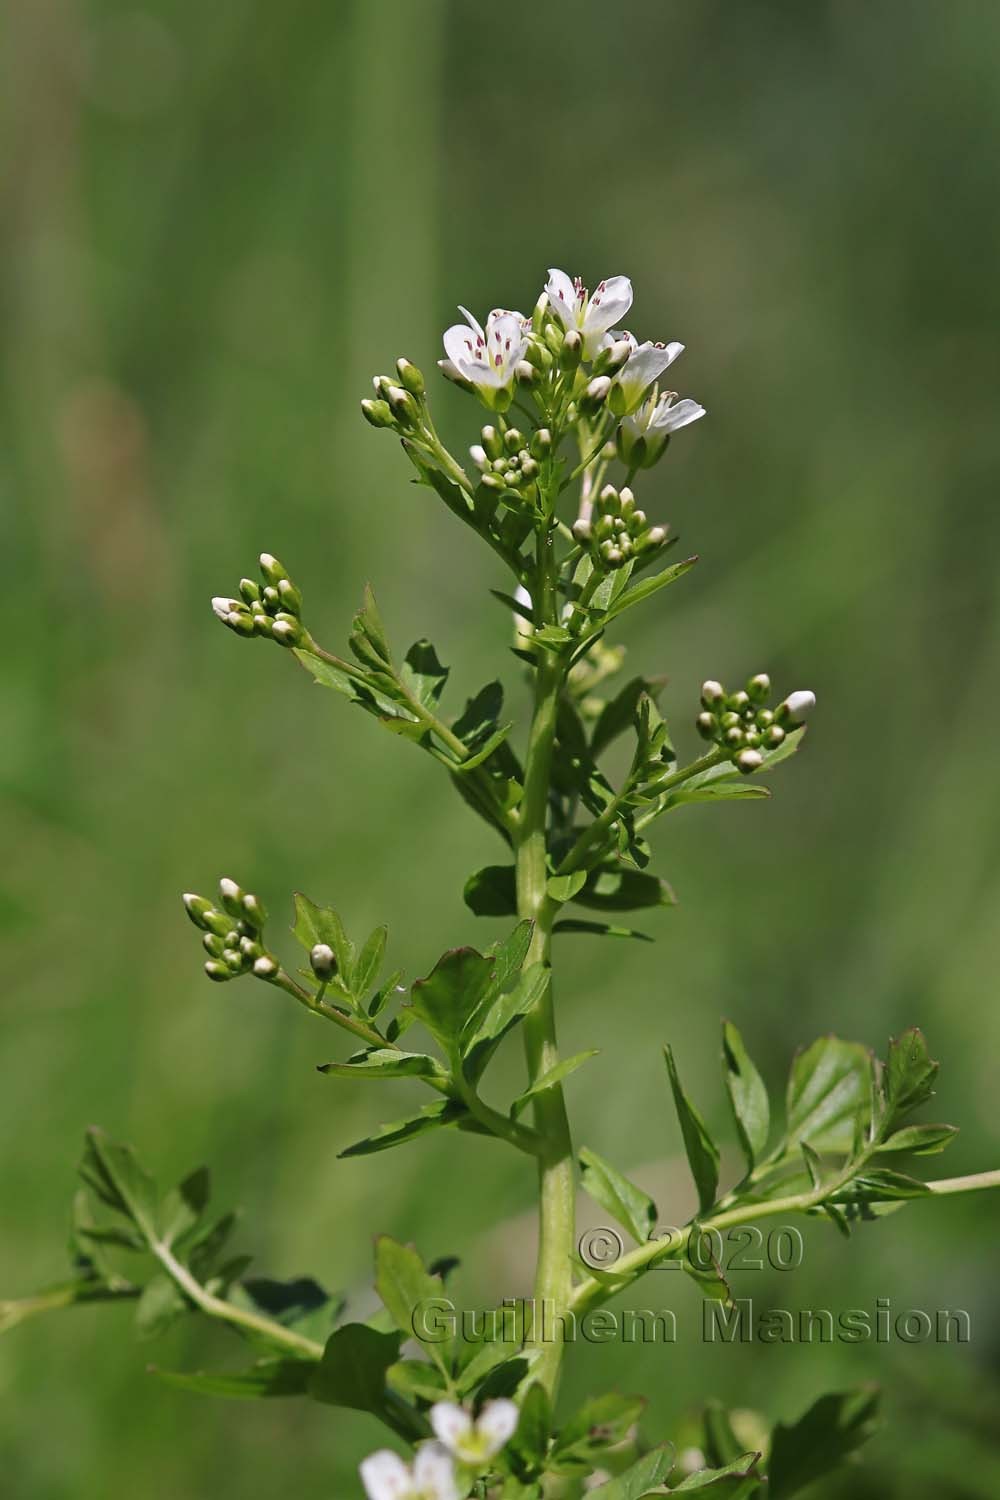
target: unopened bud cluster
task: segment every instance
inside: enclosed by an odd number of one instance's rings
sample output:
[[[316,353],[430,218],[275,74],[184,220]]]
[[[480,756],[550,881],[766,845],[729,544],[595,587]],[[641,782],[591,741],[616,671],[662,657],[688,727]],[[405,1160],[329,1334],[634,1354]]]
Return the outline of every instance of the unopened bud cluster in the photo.
[[[286,647],[293,647],[301,642],[305,634],[301,622],[302,596],[279,561],[268,553],[261,553],[259,561],[261,585],[246,577],[240,581],[238,598],[216,597],[212,599],[212,608],[219,619],[238,634],[247,637],[258,635],[269,638]]]
[[[209,956],[204,966],[209,978],[217,982],[223,982],[250,972],[260,979],[273,980],[280,972],[280,964],[263,946],[262,935],[267,913],[258,897],[244,891],[231,879],[224,878],[219,883],[219,906],[191,892],[182,897],[189,919],[203,932],[203,945]]]
[[[481,442],[470,449],[470,454],[481,475],[480,483],[483,488],[501,493],[514,490],[522,498],[534,500],[537,495],[536,481],[540,471],[540,461],[546,457],[551,447],[551,438],[547,429],[538,429],[529,440],[518,428],[508,427],[502,431],[491,425],[482,428]]]
[[[668,535],[667,528],[658,525],[650,526],[645,512],[637,507],[633,493],[627,486],[619,490],[609,484],[601,490],[593,517],[576,521],[573,531],[577,540],[589,546],[596,563],[608,569],[617,569],[631,559],[651,552],[665,545]]]
[[[375,398],[362,401],[361,405],[364,416],[375,427],[391,428],[403,433],[412,433],[420,428],[424,404],[425,384],[421,371],[407,359],[401,357],[396,363],[396,377],[381,375],[373,378]]]
[[[702,710],[695,723],[702,737],[714,743],[731,756],[738,769],[749,775],[762,765],[765,751],[778,749],[789,730],[804,722],[815,705],[815,695],[806,689],[793,692],[773,710],[766,706],[772,692],[768,674],[761,673],[749,678],[744,689],[728,694],[719,682],[710,679],[703,684],[701,691]]]

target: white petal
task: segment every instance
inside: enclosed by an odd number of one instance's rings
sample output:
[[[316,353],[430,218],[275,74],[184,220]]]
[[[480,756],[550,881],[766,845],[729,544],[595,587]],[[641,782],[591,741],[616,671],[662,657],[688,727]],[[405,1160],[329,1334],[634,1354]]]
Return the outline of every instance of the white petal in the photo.
[[[506,1444],[517,1428],[519,1417],[519,1411],[515,1403],[508,1399],[501,1398],[486,1402],[476,1422],[476,1429],[479,1435],[486,1439],[486,1455],[491,1458]]]
[[[683,399],[672,405],[662,398],[649,425],[652,431],[670,433],[690,424],[706,414],[706,409],[696,402],[688,398]]]
[[[529,610],[532,609],[532,603],[531,596],[523,584],[519,584],[515,591],[514,597],[517,603],[526,606]]]
[[[483,328],[475,317],[463,306],[459,304],[459,310],[463,315],[474,332],[481,340],[485,337]]]
[[[390,1450],[380,1450],[364,1460],[360,1466],[360,1475],[368,1500],[405,1500],[412,1492],[411,1477],[407,1466],[399,1456]]]
[[[430,1442],[421,1447],[415,1460],[413,1471],[417,1492],[428,1500],[460,1500],[459,1491],[455,1477],[453,1460],[445,1447],[438,1443]]]
[[[637,341],[633,334],[627,330],[623,329],[612,329],[605,337],[605,346],[609,346],[616,342],[626,342],[633,354],[639,346]]]
[[[564,272],[556,268],[549,268],[549,278],[545,290],[551,309],[566,329],[575,328],[577,324],[577,312],[578,304],[574,285],[570,277]]]
[[[677,344],[658,346],[648,341],[637,347],[616,377],[626,397],[626,409],[635,406],[648,388],[676,358],[685,346]]]
[[[464,373],[463,367],[471,362],[485,360],[485,337],[480,329],[479,335],[469,327],[463,324],[456,324],[448,328],[442,336],[446,355],[458,369]]]
[[[597,338],[610,329],[625,315],[631,306],[633,298],[632,284],[626,276],[615,276],[600,283],[590,298],[582,326],[585,335]]]
[[[432,1406],[429,1416],[432,1428],[437,1438],[449,1448],[454,1450],[463,1437],[467,1436],[472,1428],[472,1417],[465,1409],[456,1403],[440,1402]]]
[[[489,367],[495,371],[498,383],[507,384],[512,376],[513,366],[522,356],[527,344],[523,317],[520,313],[503,310],[494,310],[489,315],[486,332],[486,361]]]

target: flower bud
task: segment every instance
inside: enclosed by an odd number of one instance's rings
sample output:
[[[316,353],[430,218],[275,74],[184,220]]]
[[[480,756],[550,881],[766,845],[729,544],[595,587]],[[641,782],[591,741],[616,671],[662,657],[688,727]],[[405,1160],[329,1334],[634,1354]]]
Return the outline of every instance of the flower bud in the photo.
[[[294,647],[298,642],[301,636],[301,628],[298,622],[288,615],[280,615],[271,626],[271,635],[274,640],[284,647]]]
[[[764,742],[769,749],[776,749],[783,742],[786,736],[785,732],[779,725],[773,724],[766,731],[764,735]]]
[[[508,428],[503,437],[504,446],[509,453],[516,453],[524,446],[525,440],[523,435],[517,428]]]
[[[526,359],[517,362],[514,366],[514,372],[515,378],[520,385],[530,387],[537,383],[538,378],[538,370]]]
[[[748,707],[750,701],[749,696],[744,690],[739,690],[727,697],[727,706],[731,709],[741,713]]]
[[[207,932],[203,934],[202,945],[206,952],[212,957],[217,958],[221,958],[226,944],[222,936],[212,932]]]
[[[219,885],[220,899],[225,910],[234,918],[240,918],[243,914],[243,901],[244,893],[237,883],[228,878],[221,878]]]
[[[419,408],[415,399],[408,390],[398,385],[390,385],[386,393],[386,397],[393,415],[401,425],[410,428],[415,428],[419,423]]]
[[[318,943],[310,951],[310,962],[314,975],[321,981],[327,981],[336,973],[337,967],[336,958],[332,948],[324,943]]]
[[[604,405],[611,387],[611,379],[607,376],[599,376],[589,382],[578,403],[581,414],[586,415],[595,415]]]
[[[243,959],[252,962],[256,960],[263,952],[260,943],[250,936],[245,935],[240,937],[238,947]]]
[[[564,370],[571,371],[577,368],[581,361],[583,350],[583,339],[581,333],[575,329],[570,329],[564,336],[559,354],[559,364]]]
[[[759,673],[749,679],[747,683],[747,691],[750,699],[757,703],[765,702],[771,690],[771,682],[767,673]]]
[[[223,949],[222,960],[234,975],[238,975],[242,973],[244,968],[244,962],[243,957],[238,948],[230,948],[228,947]]]
[[[280,971],[280,966],[271,955],[264,953],[253,963],[253,972],[256,977],[266,980],[270,980],[276,977]]]
[[[752,748],[742,749],[734,760],[739,770],[745,774],[749,774],[758,769],[763,763],[763,758],[758,750]]]
[[[489,465],[490,461],[484,448],[480,445],[472,445],[468,451],[473,462],[481,472],[485,472]]]
[[[625,516],[630,516],[634,514],[636,508],[634,495],[631,489],[626,486],[621,489],[619,496],[621,504],[621,513]]]
[[[271,554],[265,552],[260,554],[259,561],[260,570],[267,583],[275,587],[281,579],[289,579],[288,573],[279,561]]]
[[[393,428],[396,424],[387,400],[380,400],[364,399],[360,403],[363,416],[374,428]]]
[[[703,682],[701,689],[701,702],[705,708],[717,707],[725,696],[723,687],[719,682],[710,679]]]
[[[216,959],[209,959],[204,965],[204,970],[208,978],[216,982],[226,982],[234,977],[229,968],[222,962]]]
[[[572,524],[572,534],[577,541],[583,543],[589,541],[592,533],[591,523],[587,520],[583,518],[579,518]]]
[[[529,446],[529,451],[536,460],[540,460],[548,456],[551,451],[552,445],[551,431],[547,428],[540,428],[532,435]]]
[[[258,584],[252,580],[247,578],[242,578],[239,584],[239,591],[244,601],[249,605],[259,600],[260,596],[260,589]]]
[[[400,357],[395,364],[401,385],[416,398],[422,397],[425,392],[425,382],[421,371],[406,358]]]
[[[618,340],[602,350],[594,362],[593,368],[597,374],[613,373],[622,367],[628,360],[632,351],[631,346],[627,340]]]
[[[805,721],[814,708],[816,703],[815,694],[808,690],[797,690],[788,695],[778,708],[775,716],[781,723],[786,724],[798,725]]]
[[[258,897],[250,892],[242,897],[242,909],[245,919],[255,931],[259,931],[263,929],[267,919],[266,909]]]
[[[713,740],[717,731],[718,726],[715,716],[704,710],[696,719],[696,727],[699,734],[706,740]]]
[[[297,617],[301,613],[302,601],[302,595],[296,586],[289,580],[280,580],[277,589],[280,605],[284,611]]]
[[[617,455],[627,468],[634,469],[646,466],[647,451],[649,446],[645,436],[636,434],[623,423],[618,428],[615,435],[615,441]]]
[[[758,710],[755,716],[755,722],[759,728],[764,729],[773,724],[775,718],[773,711],[763,708]]]
[[[217,930],[217,924],[212,920],[219,915],[211,902],[193,893],[184,893],[182,900],[187,914],[194,925],[204,932],[213,932]]]
[[[725,742],[733,749],[745,743],[745,737],[743,729],[736,724],[727,728],[724,735]]]
[[[537,300],[532,312],[531,321],[533,331],[537,333],[542,330],[549,307],[548,294],[543,290]]]

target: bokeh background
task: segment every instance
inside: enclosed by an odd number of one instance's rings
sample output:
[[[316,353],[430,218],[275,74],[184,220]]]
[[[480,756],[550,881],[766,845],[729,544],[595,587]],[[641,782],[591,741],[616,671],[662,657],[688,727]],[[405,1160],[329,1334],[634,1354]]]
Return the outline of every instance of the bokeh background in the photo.
[[[2,1295],[58,1280],[80,1133],[93,1120],[135,1143],[164,1180],[209,1160],[221,1202],[245,1205],[244,1243],[269,1275],[312,1274],[369,1309],[371,1233],[413,1238],[427,1257],[460,1252],[457,1295],[473,1305],[523,1289],[533,1247],[529,1174],[502,1147],[452,1133],[373,1159],[337,1162],[337,1149],[398,1112],[401,1094],[323,1080],[313,1070],[339,1043],[263,986],[210,987],[176,894],[232,873],[285,919],[295,886],[338,906],[354,932],[388,919],[393,960],[419,976],[446,946],[496,935],[462,907],[462,880],[496,851],[429,762],[308,682],[280,652],[239,642],[208,611],[266,547],[293,569],[322,640],[337,647],[367,577],[398,644],[428,634],[453,669],[452,707],[499,669],[524,709],[493,562],[410,477],[394,442],[358,418],[368,379],[401,352],[431,369],[455,305],[531,307],[548,266],[634,278],[633,330],[689,344],[677,378],[711,409],[646,482],[641,500],[703,558],[686,582],[628,621],[633,667],[670,676],[664,705],[685,748],[699,680],[769,668],[779,684],[814,686],[822,703],[805,753],[782,770],[772,804],[689,809],[662,825],[657,854],[682,903],[654,920],[658,946],[565,939],[560,987],[564,1047],[603,1052],[569,1087],[578,1135],[652,1188],[667,1222],[691,1209],[655,1043],[669,1037],[711,1124],[728,1128],[717,1064],[719,1015],[734,1017],[776,1085],[796,1044],[829,1029],[881,1047],[891,1031],[921,1023],[943,1065],[935,1116],[962,1124],[943,1174],[997,1166],[998,806],[994,765],[1000,633],[995,448],[1000,15],[980,0],[604,1],[488,7],[453,0],[195,4],[193,0],[8,0],[3,55],[2,721],[4,1002],[0,1146]],[[974,1336],[965,1347],[708,1348],[699,1340],[695,1288],[652,1276],[635,1300],[678,1309],[677,1347],[581,1346],[567,1377],[566,1402],[612,1382],[651,1395],[650,1431],[677,1434],[706,1394],[789,1418],[831,1385],[882,1381],[890,1420],[860,1477],[817,1487],[826,1496],[991,1497],[1000,1492],[996,1251],[1000,1198],[917,1204],[845,1244],[807,1223],[804,1267],[743,1284],[759,1305],[967,1308]],[[129,1310],[93,1308],[21,1326],[0,1342],[0,1469],[11,1500],[266,1500],[291,1488],[302,1500],[358,1493],[352,1467],[381,1437],[369,1419],[306,1404],[213,1405],[165,1388],[145,1368],[233,1364],[239,1352],[223,1331],[184,1326],[155,1348],[134,1343]],[[435,396],[442,429],[457,446],[474,440],[476,409],[448,387]],[[518,1077],[513,1048],[495,1095]]]

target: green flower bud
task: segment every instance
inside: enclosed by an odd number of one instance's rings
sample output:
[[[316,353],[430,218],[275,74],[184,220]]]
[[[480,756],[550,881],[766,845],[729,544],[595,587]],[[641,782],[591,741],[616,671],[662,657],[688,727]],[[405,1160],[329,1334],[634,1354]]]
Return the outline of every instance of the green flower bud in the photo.
[[[785,732],[779,725],[773,724],[768,728],[764,737],[764,742],[768,748],[775,749],[782,744],[786,736]]]
[[[708,712],[701,712],[695,721],[698,733],[706,740],[714,740],[718,727],[717,721],[714,715]]]
[[[735,758],[735,762],[739,770],[745,774],[749,774],[758,769],[763,763],[763,758],[759,751],[750,747],[741,751]]]
[[[616,516],[621,514],[621,502],[619,493],[613,485],[607,484],[601,490],[598,501],[601,512],[606,516]]]
[[[752,728],[745,732],[745,741],[748,746],[752,748],[757,748],[761,743],[761,735],[756,729]]]
[[[724,737],[726,744],[733,748],[740,746],[745,743],[745,738],[744,731],[738,727],[734,726],[729,728],[725,731]]]
[[[256,959],[253,965],[253,972],[256,977],[266,980],[273,980],[280,973],[280,966],[272,956],[265,953]]]
[[[393,428],[396,424],[391,409],[387,401],[380,399],[376,400],[364,399],[360,403],[363,416],[374,428]]]
[[[540,460],[546,457],[551,453],[552,441],[551,431],[547,428],[540,428],[532,435],[529,446],[530,452],[535,459]]]
[[[635,514],[636,509],[635,498],[631,489],[626,486],[621,489],[620,493],[621,511],[622,515],[627,517]]]
[[[239,940],[239,951],[245,960],[252,962],[262,954],[263,950],[259,942],[249,936],[242,936]]]
[[[209,959],[204,965],[204,970],[208,978],[216,982],[226,982],[234,977],[232,973],[224,963],[215,959]]]
[[[271,637],[281,645],[287,647],[294,647],[298,642],[301,636],[301,627],[298,621],[286,614],[279,614],[271,628]]]
[[[241,596],[248,605],[258,600],[260,596],[260,589],[256,582],[247,578],[240,579],[239,588]]]
[[[587,519],[580,518],[575,521],[572,526],[572,533],[575,539],[583,544],[591,540],[592,530],[591,524]]]
[[[482,446],[486,454],[491,461],[501,457],[503,453],[503,437],[494,426],[488,424],[481,429],[481,438]]]
[[[419,407],[415,399],[408,390],[401,386],[395,385],[389,385],[386,395],[392,414],[401,425],[408,428],[416,428],[419,424],[420,418]]]
[[[564,370],[571,371],[576,369],[581,361],[583,350],[583,339],[581,333],[575,329],[571,329],[564,336],[559,353],[559,364]]]
[[[280,606],[280,595],[276,587],[269,585],[262,590],[262,603],[266,611],[272,615],[276,613]]]
[[[222,936],[209,932],[205,932],[202,938],[202,946],[209,955],[217,958],[221,957],[226,945]]]
[[[540,374],[528,360],[524,359],[517,362],[514,366],[514,376],[519,385],[530,387],[537,383]]]
[[[254,930],[258,931],[262,930],[267,920],[267,915],[265,907],[258,897],[250,892],[242,897],[242,908],[245,915],[245,921],[249,923]]]
[[[615,436],[615,443],[617,456],[627,468],[634,469],[645,467],[649,446],[644,436],[635,434],[632,429],[623,424],[618,427]]]
[[[512,427],[507,429],[503,436],[503,443],[508,452],[515,453],[524,446],[525,440],[523,434],[517,429]]]
[[[770,677],[765,673],[759,673],[749,679],[747,683],[747,691],[751,700],[757,703],[765,702],[771,690]]]
[[[536,478],[540,471],[540,465],[531,457],[529,456],[521,460],[520,465],[521,475],[523,480],[530,482]]]
[[[211,902],[193,893],[184,893],[182,899],[187,915],[194,925],[204,932],[212,932],[216,930],[212,919],[219,915]]]
[[[621,368],[628,360],[632,351],[629,343],[625,340],[620,340],[602,349],[594,361],[593,368],[595,374],[611,374]]]
[[[335,955],[331,947],[324,943],[318,943],[310,951],[310,962],[313,972],[318,979],[325,982],[331,978],[337,971],[337,964]]]
[[[223,906],[232,918],[240,918],[243,913],[242,903],[244,894],[241,888],[232,880],[228,878],[221,878],[219,885],[220,899]]]
[[[222,955],[222,960],[234,974],[239,974],[243,972],[244,966],[243,956],[237,948],[224,948]]]
[[[586,416],[594,415],[603,408],[612,384],[610,377],[606,376],[600,376],[590,380],[578,402],[580,413]]]
[[[720,683],[710,679],[703,683],[701,689],[701,701],[704,707],[709,709],[719,706],[725,696],[724,689]]]
[[[719,721],[720,726],[723,730],[727,730],[740,727],[742,722],[739,714],[734,711],[730,710],[721,714]]]
[[[213,612],[226,626],[242,636],[247,637],[254,635],[253,619],[245,604],[240,600],[216,596],[211,601]]]
[[[749,696],[743,689],[727,696],[727,706],[731,709],[741,712],[747,708],[750,701]]]
[[[275,587],[280,580],[288,580],[289,576],[282,564],[270,553],[261,553],[259,559],[259,565],[261,573],[267,583]]]
[[[788,695],[784,701],[780,704],[776,712],[776,719],[783,724],[797,725],[803,723],[815,707],[816,701],[815,695],[810,690],[798,690]]]
[[[301,614],[302,600],[302,594],[291,581],[286,579],[278,581],[277,590],[280,603],[284,611],[297,617]]]
[[[769,727],[774,722],[774,712],[768,709],[763,708],[758,710],[755,716],[755,721],[758,727],[762,729]]]
[[[400,357],[395,364],[401,385],[416,398],[421,398],[425,392],[425,382],[421,370],[406,358]]]

